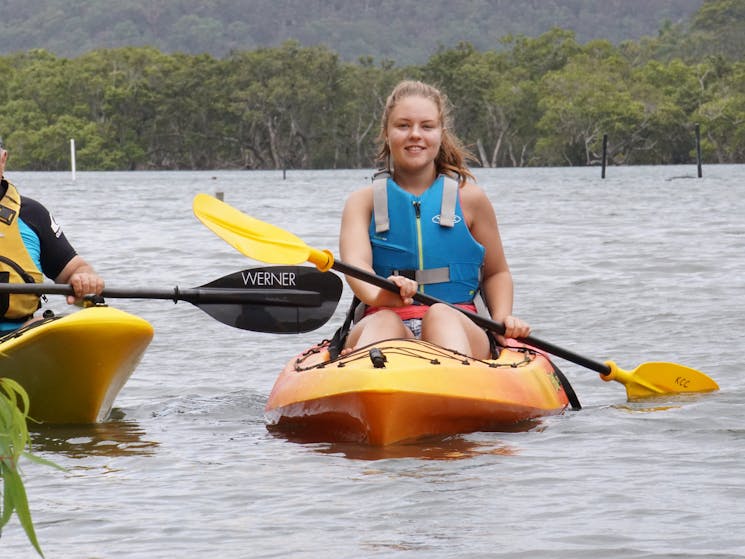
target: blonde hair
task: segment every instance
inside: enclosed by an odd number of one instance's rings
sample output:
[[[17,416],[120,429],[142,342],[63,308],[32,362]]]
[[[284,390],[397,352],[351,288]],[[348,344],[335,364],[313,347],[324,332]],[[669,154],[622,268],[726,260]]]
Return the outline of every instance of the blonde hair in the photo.
[[[446,95],[434,87],[420,81],[405,80],[399,83],[388,96],[381,120],[381,125],[378,140],[380,146],[375,159],[382,163],[390,171],[390,149],[386,141],[386,131],[391,113],[400,100],[413,96],[418,96],[431,100],[437,108],[442,128],[442,133],[440,149],[435,160],[437,174],[459,175],[461,185],[468,179],[475,181],[475,177],[469,170],[466,161],[476,159],[463,145],[459,138],[451,131],[452,125],[452,107]]]

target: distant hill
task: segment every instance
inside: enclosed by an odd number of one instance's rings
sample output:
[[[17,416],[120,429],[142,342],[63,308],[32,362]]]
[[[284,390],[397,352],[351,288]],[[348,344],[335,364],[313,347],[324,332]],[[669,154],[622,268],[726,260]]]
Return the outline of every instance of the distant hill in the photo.
[[[468,0],[462,2],[435,0],[77,0],[0,0],[0,55],[41,48],[69,59],[98,48],[149,45],[167,53],[180,52],[191,54],[209,53],[221,58],[231,51],[276,46],[289,39],[295,39],[305,46],[324,44],[346,60],[353,61],[361,57],[392,61],[399,65],[423,64],[440,47],[452,47],[465,40],[481,51],[500,49],[501,39],[510,34],[537,37],[553,27],[573,30],[580,44],[599,37],[615,43],[657,35],[661,27],[685,23],[703,5],[703,0]]]

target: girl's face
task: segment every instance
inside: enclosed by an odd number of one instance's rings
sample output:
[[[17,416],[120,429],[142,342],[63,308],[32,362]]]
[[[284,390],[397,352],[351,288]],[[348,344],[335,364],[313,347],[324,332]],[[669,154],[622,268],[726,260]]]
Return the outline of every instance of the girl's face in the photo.
[[[435,102],[430,99],[416,95],[405,97],[398,102],[389,115],[386,133],[393,164],[395,171],[407,171],[412,172],[425,170],[429,166],[434,167],[434,162],[440,150],[443,129],[439,112]]]

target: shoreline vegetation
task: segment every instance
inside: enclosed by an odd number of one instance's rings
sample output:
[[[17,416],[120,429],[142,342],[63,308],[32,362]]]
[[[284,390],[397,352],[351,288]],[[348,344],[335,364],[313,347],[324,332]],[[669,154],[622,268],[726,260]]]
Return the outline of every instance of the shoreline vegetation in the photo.
[[[68,59],[39,48],[0,56],[0,135],[10,153],[13,171],[60,171],[71,169],[70,139],[75,139],[77,170],[348,169],[371,167],[375,150],[375,133],[386,94],[402,78],[420,79],[440,86],[454,105],[457,133],[475,155],[474,167],[585,166],[601,164],[605,135],[607,165],[696,164],[696,125],[700,130],[701,156],[706,163],[745,163],[745,4],[737,0],[707,0],[686,24],[665,24],[656,36],[614,45],[606,39],[579,43],[574,32],[558,27],[533,38],[521,35],[503,37],[495,50],[478,50],[471,42],[437,50],[424,64],[399,66],[393,61],[362,57],[351,63],[326,46],[304,46],[293,40],[276,47],[233,51],[220,58],[207,54],[165,53],[148,46],[97,49]]]

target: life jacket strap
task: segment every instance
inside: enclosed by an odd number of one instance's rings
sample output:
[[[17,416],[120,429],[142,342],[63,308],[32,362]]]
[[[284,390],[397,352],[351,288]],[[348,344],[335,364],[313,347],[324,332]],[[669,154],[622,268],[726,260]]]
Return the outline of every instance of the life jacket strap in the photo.
[[[373,194],[374,214],[376,234],[382,233],[390,230],[390,225],[388,209],[387,184],[387,178],[376,178],[373,182]]]
[[[454,228],[455,220],[455,214],[458,191],[458,182],[451,177],[444,175],[443,194],[442,198],[439,225],[446,227]]]
[[[444,283],[450,281],[450,271],[449,267],[441,267],[435,268],[421,270],[408,269],[402,270],[394,270],[392,275],[400,275],[416,281],[421,285],[425,285],[439,283]]]
[[[387,180],[392,177],[389,172],[384,170],[377,173],[373,176],[373,198],[375,227],[376,233],[381,233],[389,230],[390,226],[388,206],[387,187]],[[456,209],[459,184],[457,180],[447,175],[442,175],[443,179],[443,190],[439,220],[439,224],[444,227],[453,227],[455,223],[455,213]]]

